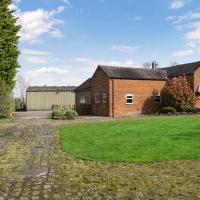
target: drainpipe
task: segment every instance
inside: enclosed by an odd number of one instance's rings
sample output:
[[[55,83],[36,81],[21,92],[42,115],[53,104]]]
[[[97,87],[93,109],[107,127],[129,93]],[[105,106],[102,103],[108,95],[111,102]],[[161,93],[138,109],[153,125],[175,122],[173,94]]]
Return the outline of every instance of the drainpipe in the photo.
[[[112,79],[112,116],[114,119],[114,79]]]

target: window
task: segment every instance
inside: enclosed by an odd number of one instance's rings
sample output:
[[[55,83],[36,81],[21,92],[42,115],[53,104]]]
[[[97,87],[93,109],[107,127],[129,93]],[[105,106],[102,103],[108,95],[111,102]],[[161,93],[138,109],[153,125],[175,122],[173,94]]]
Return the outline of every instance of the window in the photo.
[[[132,94],[128,94],[127,96],[126,94],[126,104],[133,104],[133,95]]]
[[[200,84],[198,84],[197,89],[198,90],[196,90],[199,95],[200,93]]]
[[[100,103],[100,95],[101,94],[97,93],[95,95],[95,102],[96,104]]]
[[[80,104],[85,104],[86,103],[86,99],[85,96],[81,96],[80,99]]]
[[[159,95],[155,95],[154,98],[154,102],[157,103],[161,103],[161,96]]]
[[[105,93],[103,93],[103,103],[106,104],[107,102],[107,94]]]

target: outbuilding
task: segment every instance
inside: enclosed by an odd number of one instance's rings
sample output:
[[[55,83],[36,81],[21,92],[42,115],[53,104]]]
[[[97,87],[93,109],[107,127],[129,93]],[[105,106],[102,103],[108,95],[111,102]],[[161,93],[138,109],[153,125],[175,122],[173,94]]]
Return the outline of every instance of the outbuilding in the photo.
[[[76,87],[74,86],[59,86],[61,87],[55,86],[41,86],[43,87],[38,86],[34,86],[32,87],[28,87],[26,94],[27,110],[28,111],[40,111],[51,110],[53,105],[55,104],[63,106],[71,106],[71,107],[75,106],[75,91]]]
[[[200,61],[196,62],[177,65],[165,68],[157,69],[147,69],[127,67],[108,66],[100,65],[97,68],[91,79],[89,79],[78,87],[76,98],[76,104],[84,105],[86,103],[91,105],[91,115],[114,117],[132,116],[136,114],[145,114],[154,113],[158,112],[161,106],[162,100],[160,95],[163,88],[166,84],[167,80],[174,77],[185,76],[195,96],[195,106],[200,108]]]

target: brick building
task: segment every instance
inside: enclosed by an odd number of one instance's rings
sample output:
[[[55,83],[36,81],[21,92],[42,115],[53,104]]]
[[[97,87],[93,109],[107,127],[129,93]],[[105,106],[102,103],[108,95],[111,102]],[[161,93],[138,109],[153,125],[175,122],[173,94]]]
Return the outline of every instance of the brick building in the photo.
[[[76,105],[91,105],[91,80],[90,78],[86,80],[86,81],[76,88]]]
[[[196,96],[196,106],[200,106],[200,96],[197,90],[200,92],[200,62],[196,62],[194,63],[184,64],[166,68],[158,69],[147,69],[135,68],[119,67],[105,66],[99,65],[91,79],[88,80],[80,86],[78,91],[76,94],[76,100],[77,104],[87,104],[91,103],[92,111],[93,116],[94,115],[116,117],[129,116],[142,113],[154,113],[159,109],[161,102],[160,92],[166,83],[167,79],[178,76],[185,75],[192,89]],[[86,87],[87,89],[83,88]]]

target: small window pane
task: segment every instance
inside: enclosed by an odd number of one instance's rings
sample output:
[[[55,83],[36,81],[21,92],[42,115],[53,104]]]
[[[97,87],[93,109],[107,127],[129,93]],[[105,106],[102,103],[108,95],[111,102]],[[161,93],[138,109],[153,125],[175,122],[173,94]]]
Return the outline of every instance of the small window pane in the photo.
[[[161,103],[161,96],[160,95],[156,95],[155,97],[154,95],[154,102],[157,103]]]
[[[95,103],[100,103],[100,94],[95,94]]]
[[[80,99],[80,104],[85,104],[86,102],[86,98],[83,96],[81,96]]]
[[[127,103],[133,103],[133,100],[131,99],[127,99]]]
[[[107,103],[107,94],[105,93],[103,93],[103,103]]]
[[[133,104],[133,95],[126,95],[126,104]]]

